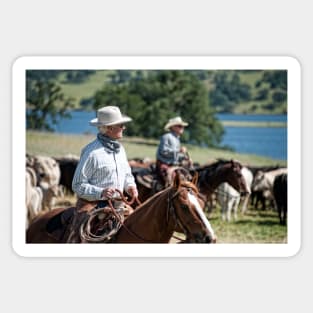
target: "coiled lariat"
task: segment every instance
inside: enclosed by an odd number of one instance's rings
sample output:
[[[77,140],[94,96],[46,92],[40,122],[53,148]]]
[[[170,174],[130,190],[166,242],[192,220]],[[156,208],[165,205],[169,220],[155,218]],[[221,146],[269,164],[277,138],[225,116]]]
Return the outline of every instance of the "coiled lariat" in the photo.
[[[130,202],[126,199],[120,190],[116,189],[116,191],[120,194],[120,198],[108,199],[109,206],[104,208],[96,208],[91,211],[81,225],[79,230],[81,242],[86,243],[103,243],[111,241],[114,236],[119,230],[122,226],[124,221],[123,207],[114,208],[113,202],[116,201],[123,202],[130,206],[135,201],[139,202],[138,198],[133,198]]]

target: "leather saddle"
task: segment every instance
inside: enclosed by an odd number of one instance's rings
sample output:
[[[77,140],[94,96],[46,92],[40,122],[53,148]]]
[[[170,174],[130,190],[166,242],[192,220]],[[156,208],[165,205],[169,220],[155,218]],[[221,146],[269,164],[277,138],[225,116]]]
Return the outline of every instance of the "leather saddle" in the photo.
[[[52,217],[47,223],[46,226],[46,231],[56,238],[61,239],[65,233],[67,228],[71,223],[74,216],[75,212],[89,212],[93,209],[98,205],[98,201],[89,201],[79,198],[77,202],[75,207],[70,207]]]
[[[76,208],[74,207],[70,207],[65,210],[52,217],[47,223],[46,226],[46,231],[55,238],[60,240],[63,236],[68,226],[71,222],[75,212]]]
[[[137,175],[137,182],[149,189],[152,189],[156,180],[156,176],[155,178],[154,175],[150,174],[146,174],[142,175]]]
[[[75,214],[84,212],[86,213],[85,218],[89,218],[93,210],[99,208],[107,208],[107,201],[89,201],[79,198],[77,202],[75,207],[70,207],[52,217],[46,224],[46,231],[57,240],[62,241],[70,226],[74,226],[70,224],[72,224],[73,220]],[[118,202],[114,202],[114,206],[117,211],[115,212],[122,212],[125,218],[133,212],[133,208],[125,203]]]

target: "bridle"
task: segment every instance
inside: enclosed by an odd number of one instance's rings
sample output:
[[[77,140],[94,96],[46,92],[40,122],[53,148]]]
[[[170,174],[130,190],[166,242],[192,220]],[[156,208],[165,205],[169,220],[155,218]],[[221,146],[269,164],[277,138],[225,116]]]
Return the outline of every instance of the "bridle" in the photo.
[[[170,215],[174,220],[174,227],[178,225],[183,231],[184,235],[185,235],[187,239],[189,234],[190,234],[189,230],[185,227],[178,215],[175,207],[173,203],[173,200],[181,193],[183,188],[186,188],[189,194],[191,188],[189,187],[184,187],[179,190],[177,190],[171,197],[169,192],[168,197],[168,202],[167,219],[167,223],[169,223]],[[193,210],[189,210],[189,211],[193,216],[195,219],[199,219]],[[173,237],[180,240],[181,240],[181,238],[174,236]],[[182,203],[181,206],[183,206]]]

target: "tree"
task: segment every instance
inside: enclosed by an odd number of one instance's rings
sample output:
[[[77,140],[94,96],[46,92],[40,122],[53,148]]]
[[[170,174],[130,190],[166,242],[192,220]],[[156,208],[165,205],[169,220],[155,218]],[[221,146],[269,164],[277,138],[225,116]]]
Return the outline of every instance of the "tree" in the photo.
[[[265,82],[269,83],[271,88],[273,89],[277,88],[281,88],[283,90],[287,91],[287,71],[285,70],[277,70],[273,71],[265,71],[263,75],[263,82]]]
[[[34,75],[28,72],[26,87],[26,94],[27,108],[26,115],[27,127],[28,129],[45,130],[52,131],[49,121],[50,120],[52,124],[57,124],[58,118],[61,117],[70,118],[69,109],[73,108],[73,100],[69,98],[66,98],[62,92],[61,87],[55,82],[48,78],[46,76],[42,77],[38,76],[38,72]]]
[[[248,84],[244,84],[240,82],[240,77],[237,72],[233,73],[229,71],[217,71],[215,74],[213,79],[214,87],[209,93],[209,97],[211,101],[213,107],[220,111],[225,112],[232,112],[237,103],[244,102],[251,100],[251,88]]]
[[[261,88],[260,91],[259,89],[255,98],[255,100],[260,101],[264,100],[268,98],[269,90],[268,88]]]
[[[272,97],[273,102],[278,103],[282,103],[286,101],[287,99],[287,93],[285,91],[279,90],[277,90],[273,92]]]
[[[127,125],[127,134],[131,136],[143,136],[147,138],[158,138],[164,131],[164,126],[169,119],[178,115],[189,122],[189,126],[184,133],[182,141],[211,146],[217,144],[222,140],[223,128],[219,121],[214,116],[214,112],[210,107],[205,86],[198,77],[188,71],[170,70],[159,70],[157,71],[149,71],[143,75],[139,75],[137,70],[136,77],[125,82],[119,83],[106,84],[102,89],[95,94],[95,99],[94,108],[97,109],[104,105],[115,105],[120,107],[122,111],[133,118],[134,122]]]

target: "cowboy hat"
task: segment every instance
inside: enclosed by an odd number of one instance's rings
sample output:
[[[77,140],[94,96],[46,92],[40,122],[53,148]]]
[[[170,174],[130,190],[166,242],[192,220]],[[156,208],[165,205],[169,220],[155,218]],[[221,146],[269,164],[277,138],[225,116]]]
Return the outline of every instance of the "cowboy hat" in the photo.
[[[109,126],[113,125],[120,124],[132,121],[132,120],[129,116],[122,115],[119,108],[115,106],[107,106],[100,108],[97,112],[97,118],[91,120],[90,123],[93,126]]]
[[[164,128],[165,130],[169,130],[172,127],[178,125],[184,126],[184,127],[189,125],[189,124],[185,122],[180,118],[182,117],[174,117],[176,118],[171,118],[167,123]]]

